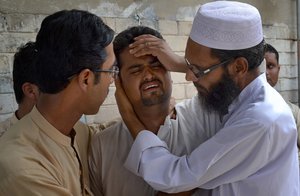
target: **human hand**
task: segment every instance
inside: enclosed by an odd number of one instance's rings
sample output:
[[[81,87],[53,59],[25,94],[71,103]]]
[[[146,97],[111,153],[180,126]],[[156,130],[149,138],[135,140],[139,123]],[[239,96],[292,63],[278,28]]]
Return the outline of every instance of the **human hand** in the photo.
[[[145,127],[141,122],[137,116],[122,86],[122,84],[119,78],[117,79],[115,79],[116,90],[115,95],[119,111],[124,122],[134,138],[136,138],[136,137],[140,131],[145,130]]]
[[[129,45],[130,50],[129,52],[135,56],[138,57],[146,55],[151,55],[157,57],[159,61],[163,64],[166,69],[170,71],[181,72],[186,72],[187,66],[186,67],[184,58],[174,53],[170,47],[166,42],[165,40],[156,37],[152,35],[146,34],[134,38],[135,42]]]

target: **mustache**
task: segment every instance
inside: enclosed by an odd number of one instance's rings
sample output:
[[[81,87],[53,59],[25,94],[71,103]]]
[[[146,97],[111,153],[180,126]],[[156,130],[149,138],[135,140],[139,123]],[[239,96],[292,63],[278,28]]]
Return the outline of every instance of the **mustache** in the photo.
[[[200,88],[201,90],[207,92],[205,93],[209,93],[209,91],[202,86],[195,82],[193,82],[194,86],[199,90]]]

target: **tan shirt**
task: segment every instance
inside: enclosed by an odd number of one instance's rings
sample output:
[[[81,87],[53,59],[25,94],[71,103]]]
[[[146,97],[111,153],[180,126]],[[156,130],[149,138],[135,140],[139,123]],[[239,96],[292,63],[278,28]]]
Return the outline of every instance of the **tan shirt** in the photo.
[[[15,114],[15,112],[12,116],[0,123],[0,137],[13,125],[17,122],[18,122],[18,120]]]
[[[74,141],[69,137],[64,135],[52,126],[38,111],[35,106],[30,114],[25,116],[12,127],[0,139],[0,195],[12,195],[16,196],[20,195],[24,196],[45,195],[69,196],[92,195],[89,191],[89,186],[87,162],[87,153],[89,140],[91,135],[87,127],[81,123],[77,123],[74,127],[76,134]]]

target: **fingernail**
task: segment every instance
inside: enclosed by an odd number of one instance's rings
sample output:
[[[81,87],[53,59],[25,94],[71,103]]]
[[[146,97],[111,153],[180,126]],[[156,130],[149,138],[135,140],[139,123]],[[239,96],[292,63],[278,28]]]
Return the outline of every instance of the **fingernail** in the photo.
[[[133,52],[133,50],[129,50],[129,53],[132,54]]]

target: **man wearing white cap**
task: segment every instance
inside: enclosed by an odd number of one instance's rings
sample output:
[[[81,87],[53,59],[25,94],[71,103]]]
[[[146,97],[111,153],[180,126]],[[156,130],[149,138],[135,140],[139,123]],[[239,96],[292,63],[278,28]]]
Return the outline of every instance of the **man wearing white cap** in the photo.
[[[144,37],[137,40],[138,45],[133,45],[132,53],[136,55],[152,54],[158,57],[164,65],[172,65],[171,61],[178,62],[176,67],[166,67],[171,71],[186,71],[186,79],[194,83],[202,100],[202,104],[209,109],[218,111],[222,117],[223,127],[215,135],[199,146],[189,155],[179,157],[171,154],[168,150],[168,146],[152,133],[146,130],[143,124],[139,121],[130,105],[119,81],[116,81],[117,88],[116,96],[120,112],[135,141],[127,158],[125,165],[129,170],[142,177],[155,189],[171,193],[197,188],[212,189],[212,196],[299,196],[299,173],[296,141],[297,137],[296,126],[291,111],[281,96],[267,83],[265,74],[260,74],[259,67],[264,57],[264,44],[260,14],[256,8],[248,4],[230,1],[217,1],[201,6],[194,20],[190,36],[187,43],[185,59],[186,63],[185,68],[179,58],[173,59],[174,55],[164,52],[153,39]],[[194,124],[202,114],[199,106],[195,105],[189,109],[193,115],[188,123]],[[194,126],[194,132],[198,128]]]

